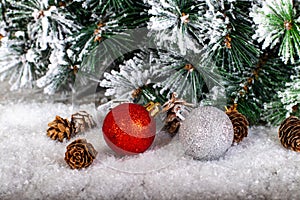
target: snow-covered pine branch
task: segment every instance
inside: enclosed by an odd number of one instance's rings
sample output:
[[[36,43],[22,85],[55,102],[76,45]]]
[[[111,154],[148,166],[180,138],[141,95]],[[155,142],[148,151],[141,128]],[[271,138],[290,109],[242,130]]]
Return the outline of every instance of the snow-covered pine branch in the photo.
[[[202,74],[194,66],[179,55],[169,52],[151,52],[149,53],[141,53],[135,54],[133,58],[125,61],[124,63],[118,66],[119,70],[113,70],[104,73],[104,79],[100,82],[100,86],[106,89],[105,96],[111,96],[114,98],[121,98],[130,99],[133,91],[144,87],[145,86],[152,84],[155,89],[162,95],[166,96],[167,99],[173,92],[177,93],[179,98],[182,98],[189,102],[196,104],[206,97],[204,93],[209,91],[204,91],[206,86],[205,81]],[[208,80],[211,77],[207,77]]]
[[[203,11],[205,6],[204,2],[168,0],[145,0],[143,1],[152,7],[148,11],[149,15],[151,16],[148,24],[148,28],[150,31],[149,35],[154,38],[160,48],[166,49],[179,52],[183,55],[186,54],[188,49],[198,53],[202,49],[203,41],[203,36],[200,31],[203,25],[202,15],[199,14],[199,10]]]
[[[105,96],[112,96],[115,98],[124,98],[131,99],[131,93],[136,89],[153,82],[156,76],[158,75],[156,69],[159,66],[155,65],[152,65],[153,60],[152,59],[153,53],[148,56],[144,53],[139,53],[134,55],[133,59],[126,60],[118,66],[120,71],[113,70],[104,73],[104,79],[100,82],[100,86],[106,88]]]
[[[257,60],[259,51],[251,38],[253,31],[251,27],[252,23],[248,15],[250,2],[244,1],[212,1],[212,0],[207,3],[209,8],[204,15],[202,30],[204,36],[204,40],[208,42],[203,51],[203,60],[204,64],[208,60],[215,62],[217,67],[221,70],[225,72],[225,76],[231,73],[236,72],[242,73],[243,71],[251,69]]]
[[[44,58],[47,56],[40,51],[35,51],[35,49],[31,49],[29,44],[25,41],[20,39],[15,39],[13,40],[7,40],[3,41],[1,46],[0,65],[1,65],[0,72],[0,76],[1,80],[8,79],[11,86],[11,90],[15,90],[20,88],[29,87],[34,87],[34,82],[45,70],[48,62],[44,62],[39,58],[44,57]],[[15,32],[15,36],[18,38],[24,38],[24,32]]]
[[[280,46],[278,54],[279,54],[286,65],[290,61],[295,64],[295,59],[299,59],[300,51],[300,20],[295,17],[300,14],[298,12],[294,7],[292,0],[266,0],[259,4],[255,4],[252,9],[250,16],[253,17],[253,20],[256,25],[256,30],[253,36],[258,42],[262,42],[262,49],[265,49],[269,47],[272,48],[279,44]]]
[[[8,77],[10,74],[15,77],[14,73],[9,73],[9,70],[13,70],[15,68],[22,68],[27,70],[19,74],[19,78],[21,82],[16,81],[12,88],[17,89],[26,86],[35,84],[35,80],[42,77],[43,81],[39,81],[38,87],[39,86],[43,87],[47,85],[46,83],[58,80],[44,80],[50,77],[48,76],[43,76],[48,67],[48,65],[60,67],[60,64],[66,62],[65,58],[67,57],[66,51],[67,39],[69,35],[70,35],[79,28],[74,19],[71,15],[67,13],[64,7],[57,7],[54,5],[49,5],[47,0],[41,1],[32,0],[28,1],[24,1],[16,2],[8,7],[7,12],[11,24],[9,25],[12,31],[10,35],[11,38],[15,37],[9,41],[10,45],[7,47],[11,57],[15,57],[15,60],[23,60],[5,70],[2,70],[3,76]],[[6,63],[9,58],[2,58],[1,65]],[[18,30],[22,30],[22,37],[17,37],[16,38],[16,33],[21,32]],[[49,60],[50,56],[58,58],[55,60]],[[18,45],[19,42],[23,42],[23,45]],[[41,65],[43,70],[39,70]],[[12,81],[17,79],[11,78]],[[31,84],[23,84],[26,82]],[[59,57],[63,60],[58,60]],[[26,75],[27,72],[30,75]]]

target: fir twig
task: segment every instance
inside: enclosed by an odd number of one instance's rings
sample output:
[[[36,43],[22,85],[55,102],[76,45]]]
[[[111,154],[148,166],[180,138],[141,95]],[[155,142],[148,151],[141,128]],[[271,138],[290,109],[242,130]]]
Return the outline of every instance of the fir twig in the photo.
[[[300,27],[299,14],[295,8],[292,0],[265,0],[260,7],[255,6],[251,15],[257,27],[255,35],[253,37],[260,42],[264,41],[261,47],[264,49],[268,47],[273,48],[275,45],[280,44],[280,47],[278,51],[278,55],[281,56],[285,64],[286,64],[290,61],[295,64],[295,60],[300,58]]]
[[[294,73],[293,66],[287,66],[282,68],[283,63],[280,60],[276,59],[276,49],[272,50],[266,50],[259,60],[259,61],[254,69],[244,83],[240,84],[241,88],[236,91],[238,92],[233,92],[234,97],[231,104],[238,104],[239,111],[247,116],[251,124],[256,124],[260,119],[262,114],[265,115],[264,113],[269,111],[264,110],[265,104],[274,101],[277,97],[277,91],[278,91],[285,87],[285,82],[290,79],[290,75]]]
[[[248,15],[250,2],[242,2],[227,2],[212,4],[213,9],[207,11],[205,21],[207,32],[208,45],[204,49],[203,63],[207,63],[207,60],[213,61],[220,71],[222,71],[224,76],[231,73],[240,73],[246,70],[249,70],[257,60],[259,53],[258,47],[256,46],[251,38],[253,32],[251,20]]]

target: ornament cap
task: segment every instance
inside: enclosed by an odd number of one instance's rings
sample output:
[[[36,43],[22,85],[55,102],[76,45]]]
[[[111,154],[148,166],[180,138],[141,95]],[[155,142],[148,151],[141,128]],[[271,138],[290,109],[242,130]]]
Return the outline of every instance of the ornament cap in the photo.
[[[160,103],[155,103],[151,101],[152,102],[150,102],[144,106],[149,113],[151,117],[155,117],[160,111],[161,110],[160,107],[161,106]]]

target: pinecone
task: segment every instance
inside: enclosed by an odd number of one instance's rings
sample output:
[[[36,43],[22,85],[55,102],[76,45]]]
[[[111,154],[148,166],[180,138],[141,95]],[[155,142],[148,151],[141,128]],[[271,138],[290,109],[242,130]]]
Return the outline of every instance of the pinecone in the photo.
[[[78,169],[85,168],[91,165],[96,156],[98,152],[95,150],[93,146],[84,139],[77,139],[68,145],[66,149],[67,149],[66,153],[65,154],[65,160],[69,166],[73,169]]]
[[[167,118],[166,116],[164,128],[171,136],[173,136],[178,132],[181,122],[181,121],[176,115],[176,114],[170,111],[167,114]]]
[[[279,128],[279,132],[278,133],[281,143],[285,148],[290,149],[297,152],[300,152],[300,119],[294,116],[290,116],[282,122]]]
[[[51,139],[56,140],[56,139],[61,142],[63,142],[63,139],[66,138],[68,139],[66,140],[70,140],[72,132],[72,124],[67,120],[69,119],[64,119],[59,116],[56,116],[55,120],[51,122],[48,124],[49,128],[47,130],[47,137],[48,135]]]
[[[233,143],[238,143],[242,141],[244,137],[247,137],[248,133],[248,129],[249,123],[246,118],[245,116],[240,113],[235,109],[230,109],[226,111],[226,113],[231,121],[233,126],[234,132],[234,136]]]
[[[76,134],[84,132],[91,128],[93,128],[97,126],[97,125],[90,114],[89,114],[85,111],[79,111],[71,116],[71,121],[75,128],[74,132],[75,136]]]
[[[163,108],[162,112],[166,112],[167,116],[166,115],[164,129],[172,136],[176,135],[180,127],[181,123],[181,121],[185,119],[184,116],[185,115],[188,113],[188,107],[191,107],[195,105],[186,102],[185,100],[177,98],[177,94],[176,93],[172,93],[171,98],[167,102],[163,104]]]

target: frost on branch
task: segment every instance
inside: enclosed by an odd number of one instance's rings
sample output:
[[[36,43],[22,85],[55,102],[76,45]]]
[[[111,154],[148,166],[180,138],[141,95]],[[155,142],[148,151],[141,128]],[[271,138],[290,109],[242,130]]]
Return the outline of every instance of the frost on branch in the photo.
[[[89,25],[82,24],[80,27],[80,31],[72,36],[71,41],[73,45],[72,48],[74,52],[76,52],[77,57],[77,61],[82,61],[84,57],[90,53],[92,49],[96,48],[99,44],[99,43],[108,38],[113,42],[110,43],[108,42],[104,49],[105,51],[105,48],[112,49],[117,45],[113,43],[114,36],[118,35],[118,36],[126,38],[127,34],[123,32],[126,30],[124,26],[120,25],[119,22],[124,16],[120,16],[115,13],[111,11],[107,10],[108,11],[101,14],[93,13],[90,20],[92,23]]]
[[[295,69],[297,70],[297,74],[296,74],[291,77],[292,81],[287,83],[286,84],[286,89],[283,91],[278,92],[278,94],[280,98],[282,103],[289,114],[293,111],[293,106],[300,105],[300,97],[299,99],[300,93],[300,73],[299,75],[300,70],[300,66],[299,66]]]
[[[48,66],[48,70],[46,74],[37,80],[37,86],[41,88],[44,88],[44,93],[49,94],[54,94],[63,83],[65,80],[65,76],[69,75],[65,72],[65,66],[68,66],[68,62],[65,61],[64,56],[65,55],[64,50],[64,46],[62,45],[57,45],[55,49],[53,49],[49,58],[50,63]]]
[[[132,59],[126,60],[123,64],[119,65],[119,71],[113,70],[112,69],[110,73],[106,72],[104,74],[105,79],[100,82],[100,86],[106,88],[105,96],[112,96],[116,98],[130,98],[131,94],[134,90],[152,82],[156,75],[158,75],[156,69],[158,66],[152,65],[152,61],[151,54],[148,58],[144,53],[140,53],[135,55]]]
[[[58,80],[59,77],[50,73],[61,70],[59,69],[53,70],[55,65],[58,69],[66,57],[66,53],[65,49],[68,44],[67,38],[79,27],[75,23],[74,19],[71,15],[66,13],[65,7],[58,7],[48,4],[48,1],[35,1],[31,0],[27,1],[16,2],[9,7],[7,14],[11,22],[10,27],[12,27],[11,39],[6,47],[7,52],[10,52],[8,56],[2,58],[1,63],[11,63],[1,70],[3,77],[10,77],[12,88],[16,89],[30,85],[33,86],[38,78],[44,81],[38,81],[38,86],[45,87],[50,82],[63,82],[63,80]],[[43,77],[48,68],[50,69],[45,77]],[[46,88],[47,93],[53,93],[54,91],[51,92]],[[19,29],[24,31],[15,31]],[[46,80],[50,78],[54,80]]]
[[[256,25],[256,30],[253,36],[258,42],[262,42],[262,49],[271,48],[275,47],[278,44],[280,44],[279,54],[286,65],[288,61],[295,62],[295,56],[300,54],[300,27],[299,19],[294,18],[299,14],[294,7],[292,0],[264,0],[261,4],[253,6],[251,14],[250,14],[253,20]]]
[[[177,51],[184,55],[186,54],[187,48],[195,52],[199,52],[201,49],[201,43],[203,45],[202,34],[198,31],[202,29],[202,15],[198,15],[198,10],[202,8],[203,11],[204,7],[203,3],[195,3],[191,5],[189,1],[183,2],[172,0],[145,0],[145,2],[149,4],[151,8],[148,12],[151,16],[150,21],[148,24],[148,28],[150,31],[149,35],[153,36],[159,47],[163,47],[168,50]]]
[[[28,44],[26,42],[17,40],[8,40],[10,41],[3,42],[1,47],[0,62],[1,67],[0,70],[0,78],[2,81],[7,78],[9,78],[9,82],[11,85],[11,90],[15,90],[20,88],[29,87],[33,87],[35,79],[46,69],[45,63],[41,62],[40,57],[43,57],[42,53],[34,49],[28,48]],[[19,34],[22,36],[22,32],[16,32],[17,37]]]
[[[183,98],[188,102],[195,104],[199,103],[200,100],[204,98],[204,94],[203,89],[206,85],[204,78],[205,74],[199,72],[199,66],[195,66],[191,63],[184,59],[179,55],[174,53],[164,52],[160,52],[158,57],[156,61],[159,67],[157,67],[157,74],[164,74],[164,76],[161,76],[161,80],[155,84],[161,89],[160,93],[162,94],[168,92],[167,96],[169,96],[174,92],[178,94],[179,98]]]
[[[12,22],[21,26],[24,20],[28,21],[27,27],[27,32],[30,40],[34,40],[36,42],[36,46],[42,50],[46,50],[48,46],[52,46],[54,49],[55,44],[65,40],[67,36],[72,34],[78,27],[72,19],[72,17],[65,14],[64,8],[59,8],[55,6],[49,6],[47,1],[25,1],[23,2],[18,2],[14,4],[12,9],[8,11],[8,15],[11,18]]]
[[[149,84],[153,84],[153,88],[158,88],[161,95],[170,96],[174,91],[182,98],[191,103],[198,103],[204,97],[203,90],[205,83],[201,73],[190,63],[180,56],[174,53],[162,52],[150,52],[149,55],[142,53],[136,54],[132,59],[126,60],[123,64],[119,65],[119,71],[113,70],[104,73],[104,79],[100,82],[100,86],[106,89],[105,95],[121,99],[129,99],[133,91]]]
[[[251,27],[252,23],[248,15],[250,2],[244,1],[218,1],[208,0],[207,2],[208,8],[203,15],[203,25],[201,30],[207,45],[204,46],[203,53],[203,58],[202,60],[204,63],[208,61],[215,62],[218,69],[226,71],[227,75],[233,72],[242,72],[246,69],[252,67],[256,61],[258,53],[258,50],[250,37],[253,35]]]
[[[275,87],[269,87],[270,94],[274,88],[277,88],[273,100],[264,104],[263,119],[269,123],[273,125],[279,125],[285,119],[291,115],[299,116],[300,112],[299,108],[300,104],[300,98],[299,100],[300,92],[300,66],[297,62],[297,65],[286,65],[285,68],[282,68],[283,64],[278,65],[280,66],[283,74],[277,73],[277,78],[272,72],[268,74],[268,77],[272,77],[276,80],[279,86]],[[273,69],[274,72],[279,70]],[[289,72],[289,68],[293,69]],[[268,83],[272,83],[270,80]],[[274,64],[274,61],[271,62]]]

